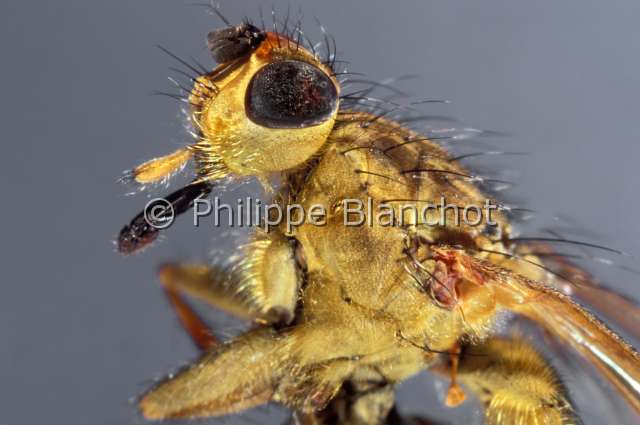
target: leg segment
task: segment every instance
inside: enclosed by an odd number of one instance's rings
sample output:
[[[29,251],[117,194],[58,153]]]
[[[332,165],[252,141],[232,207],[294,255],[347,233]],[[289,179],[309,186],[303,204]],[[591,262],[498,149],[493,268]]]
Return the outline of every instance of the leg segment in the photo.
[[[270,232],[256,232],[251,242],[245,246],[246,254],[244,260],[239,263],[235,270],[240,279],[239,288],[249,299],[257,310],[259,318],[266,322],[288,324],[293,320],[296,306],[299,296],[302,273],[296,260],[293,245],[282,233],[275,231]]]
[[[246,257],[231,271],[195,264],[166,264],[160,267],[159,278],[169,300],[176,312],[181,323],[199,348],[207,350],[215,345],[215,339],[205,324],[183,299],[181,293],[185,293],[237,317],[248,320],[256,320],[267,323],[289,323],[293,318],[298,296],[299,280],[300,273],[294,260],[291,246],[286,238],[278,233],[258,235],[247,247]]]
[[[177,264],[169,263],[160,267],[159,274],[160,282],[167,292],[169,297],[174,299],[180,293],[185,293],[232,315],[242,319],[255,319],[254,308],[236,285],[237,278],[233,274],[226,270],[201,264]]]
[[[144,395],[139,402],[139,407],[145,418],[152,420],[163,420],[173,418],[191,418],[226,415],[266,403],[270,400],[281,376],[294,365],[288,362],[286,337],[278,335],[270,329],[263,328],[251,331],[217,347],[204,355],[194,364],[162,382]]]
[[[461,387],[459,386],[457,376],[458,372],[461,349],[460,345],[458,343],[449,351],[450,367],[450,383],[445,402],[448,407],[455,407],[463,403],[466,398],[465,394]]]
[[[183,298],[182,293],[183,292],[207,302],[229,313],[245,318],[249,317],[249,308],[242,303],[225,283],[225,273],[202,265],[192,265],[164,264],[159,271],[159,279],[165,291],[166,296],[174,309],[180,322],[192,339],[197,347],[203,351],[207,351],[213,348],[217,342],[211,331],[206,324]]]
[[[459,360],[458,377],[471,391],[475,392],[486,408],[486,420],[489,425],[532,424],[549,425],[565,425],[578,423],[565,390],[555,371],[531,345],[518,338],[493,338],[482,344],[464,347]]]
[[[169,263],[161,266],[158,273],[160,282],[170,303],[174,309],[182,326],[189,335],[197,347],[203,351],[211,350],[217,343],[216,339],[207,325],[184,299],[183,294],[189,295],[237,317],[244,319],[254,319],[255,315],[249,302],[243,298],[237,289],[232,286],[233,281],[227,271],[204,265],[190,264],[175,264]]]
[[[266,323],[288,323],[293,319],[300,285],[300,275],[291,244],[283,235],[275,232],[268,234],[260,234],[248,245],[245,259],[229,271],[193,264],[167,264],[161,267],[159,275],[162,284],[182,324],[197,345],[207,353],[194,365],[160,384],[143,396],[138,406],[147,419],[158,419],[217,416],[236,412],[268,402],[272,398],[285,371],[294,367],[289,354],[286,335],[279,335],[268,328],[255,329],[225,344],[218,344],[204,323],[182,298],[183,293],[195,297],[236,316]]]
[[[191,337],[196,346],[202,351],[207,351],[213,348],[218,342],[206,324],[192,308],[185,302],[180,294],[173,288],[165,286],[165,294],[176,312],[177,316],[183,327]]]

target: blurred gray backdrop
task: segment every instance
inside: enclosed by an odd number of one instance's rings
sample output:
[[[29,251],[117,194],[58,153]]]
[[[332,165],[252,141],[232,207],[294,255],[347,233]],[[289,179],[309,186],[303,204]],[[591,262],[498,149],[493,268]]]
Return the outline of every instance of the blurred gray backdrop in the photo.
[[[229,242],[213,229],[196,229],[179,222],[162,244],[129,259],[116,255],[111,242],[122,225],[148,200],[144,194],[126,198],[127,189],[115,182],[120,173],[141,161],[168,152],[188,141],[176,101],[148,95],[155,90],[171,91],[169,67],[177,65],[154,46],[158,43],[185,57],[193,56],[210,66],[203,41],[206,32],[222,23],[189,0],[73,1],[4,0],[0,5],[0,88],[2,228],[2,290],[0,306],[0,424],[117,424],[142,423],[131,401],[153,381],[197,354],[173,317],[155,280],[156,264],[166,260],[208,260],[210,249],[226,250]],[[430,106],[429,113],[455,117],[466,125],[503,132],[497,143],[500,149],[532,152],[529,157],[503,158],[497,164],[516,171],[518,184],[505,196],[528,202],[530,207],[557,215],[584,230],[583,237],[639,254],[638,195],[640,64],[640,3],[636,0],[603,1],[581,0],[466,0],[350,0],[296,1],[263,3],[267,15],[273,4],[281,17],[290,4],[294,17],[301,6],[306,29],[318,36],[315,15],[337,39],[339,55],[351,62],[350,68],[377,80],[407,74],[420,75],[420,79],[402,83],[414,99],[441,98],[453,101],[448,105]],[[447,410],[438,403],[438,389],[423,376],[401,389],[406,410],[427,411],[430,416],[479,424],[473,408]],[[222,11],[235,23],[245,16],[257,19],[259,0],[222,0]],[[607,271],[612,286],[638,297],[638,275]],[[285,416],[276,409],[264,409],[252,415],[229,419],[223,423],[269,423]],[[598,410],[592,406],[586,423],[600,423]],[[231,199],[243,188],[225,194]]]

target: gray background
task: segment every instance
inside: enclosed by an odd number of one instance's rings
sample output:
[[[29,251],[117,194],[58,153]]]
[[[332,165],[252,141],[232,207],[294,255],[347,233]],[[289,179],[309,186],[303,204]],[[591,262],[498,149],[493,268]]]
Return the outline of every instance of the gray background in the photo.
[[[194,357],[195,351],[179,329],[153,277],[157,263],[170,259],[206,260],[211,246],[224,248],[229,241],[210,238],[218,232],[178,224],[165,242],[138,256],[124,259],[113,251],[112,240],[121,226],[147,201],[144,195],[125,197],[126,189],[115,182],[120,172],[145,159],[171,151],[187,141],[174,101],[148,95],[154,90],[173,90],[166,78],[174,62],[153,46],[159,43],[187,58],[190,54],[209,64],[202,39],[207,31],[222,24],[189,1],[4,1],[0,5],[0,88],[2,228],[2,292],[0,306],[0,424],[102,424],[142,422],[129,402],[156,378]],[[533,152],[528,158],[504,158],[496,164],[519,172],[518,185],[509,194],[537,209],[559,214],[584,229],[583,236],[639,254],[638,202],[638,98],[640,94],[639,43],[640,4],[635,0],[602,2],[581,0],[486,1],[325,1],[290,1],[294,12],[301,4],[307,28],[316,34],[315,14],[336,38],[341,56],[351,61],[351,68],[377,80],[409,73],[422,78],[403,84],[415,99],[446,98],[454,102],[428,110],[458,118],[468,125],[508,133],[497,142],[502,149]],[[431,409],[432,416],[450,413],[432,401],[436,394],[431,383],[419,379],[403,389],[403,398],[417,410]],[[223,11],[235,23],[246,15],[257,19],[259,1],[223,1]],[[607,271],[615,288],[638,296],[637,276]],[[260,423],[272,413],[263,411],[247,418],[226,420],[231,423]],[[454,416],[472,424],[473,414],[464,409]],[[587,423],[598,423],[597,415],[605,413],[592,407]],[[289,3],[274,2],[281,16]]]

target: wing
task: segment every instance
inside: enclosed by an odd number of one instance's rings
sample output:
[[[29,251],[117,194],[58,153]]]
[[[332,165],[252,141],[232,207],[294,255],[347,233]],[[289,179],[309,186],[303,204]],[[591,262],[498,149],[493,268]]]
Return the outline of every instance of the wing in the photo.
[[[636,340],[640,340],[640,305],[633,300],[605,286],[599,282],[589,273],[572,262],[567,254],[558,254],[548,243],[533,243],[519,248],[524,258],[542,264],[554,274],[549,283],[558,290],[587,304],[619,326],[629,335]]]
[[[548,285],[529,279],[510,270],[476,258],[460,250],[452,250],[446,254],[455,256],[470,275],[481,276],[481,279],[473,279],[487,290],[492,292],[497,304],[503,308],[524,316],[534,321],[577,351],[595,366],[614,386],[636,411],[640,412],[640,356],[635,349],[598,319],[575,302],[571,297]]]

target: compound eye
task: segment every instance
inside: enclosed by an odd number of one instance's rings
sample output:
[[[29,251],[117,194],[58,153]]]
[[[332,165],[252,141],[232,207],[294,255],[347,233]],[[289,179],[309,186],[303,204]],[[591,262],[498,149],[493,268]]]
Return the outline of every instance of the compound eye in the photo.
[[[250,119],[260,125],[271,128],[301,128],[320,124],[332,116],[338,105],[338,96],[336,88],[331,79],[322,71],[316,67],[305,62],[294,60],[286,60],[267,65],[260,69],[252,79],[249,85],[246,96],[246,112]]]

